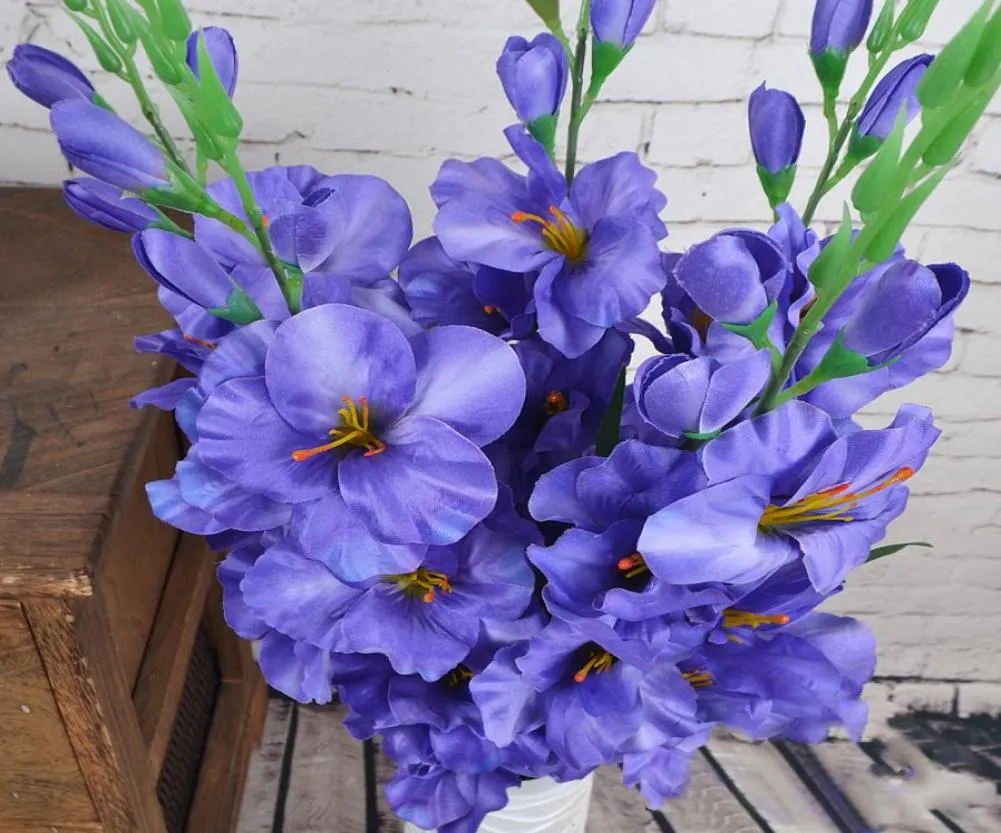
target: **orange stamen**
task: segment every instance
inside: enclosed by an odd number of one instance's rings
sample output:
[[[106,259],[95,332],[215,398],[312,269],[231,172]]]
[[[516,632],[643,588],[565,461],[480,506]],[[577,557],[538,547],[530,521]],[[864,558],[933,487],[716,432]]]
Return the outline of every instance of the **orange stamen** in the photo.
[[[563,255],[573,263],[582,259],[586,253],[587,234],[573,222],[568,215],[556,206],[549,206],[549,212],[555,219],[551,220],[521,211],[516,211],[511,214],[512,221],[519,225],[528,222],[536,223],[541,227],[543,240],[548,248]]]
[[[616,659],[608,652],[603,650],[598,650],[593,653],[588,661],[574,676],[574,681],[578,684],[584,683],[592,673],[606,673],[610,671]]]
[[[185,342],[198,345],[211,350],[216,349],[217,345],[216,343],[200,339],[196,337],[186,334],[184,334],[183,338]]]
[[[634,578],[649,572],[649,568],[642,554],[636,552],[629,556],[622,558],[617,565],[619,571],[626,573],[626,578]]]
[[[489,305],[485,305],[482,310],[488,315],[493,315],[498,313],[499,311],[497,307]]]
[[[792,619],[786,614],[762,615],[740,610],[732,609],[724,611],[723,618],[723,628],[730,629],[749,627],[755,630],[765,625],[774,625],[783,626],[789,624]]]
[[[449,595],[453,590],[449,578],[446,574],[428,570],[422,567],[411,573],[385,576],[386,580],[396,584],[404,592],[420,598],[425,604],[431,604],[436,600],[438,591]]]
[[[357,403],[361,405],[361,412],[350,397],[346,396],[342,398],[346,406],[338,411],[342,424],[328,433],[334,437],[333,441],[314,448],[293,451],[291,458],[297,462],[303,462],[316,456],[346,445],[350,445],[365,449],[365,457],[375,456],[385,451],[386,445],[374,435],[370,429],[370,408],[366,397],[360,396]]]
[[[569,410],[569,402],[565,394],[557,390],[549,392],[544,402],[543,408],[546,413],[551,417]]]

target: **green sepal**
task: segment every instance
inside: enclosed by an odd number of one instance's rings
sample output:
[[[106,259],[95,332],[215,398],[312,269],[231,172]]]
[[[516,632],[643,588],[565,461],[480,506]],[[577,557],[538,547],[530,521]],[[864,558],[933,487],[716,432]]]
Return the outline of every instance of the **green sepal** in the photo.
[[[745,325],[722,323],[723,328],[750,341],[756,349],[767,349],[772,345],[769,335],[769,329],[778,311],[778,301],[773,301],[760,316],[750,323]]]
[[[893,34],[895,14],[895,0],[886,0],[882,9],[871,31],[866,44],[868,52],[874,56],[879,55],[891,46],[891,38]]]
[[[550,29],[560,26],[560,0],[526,0],[527,3]]]
[[[73,12],[86,12],[88,8],[88,0],[64,0],[64,5]]]
[[[91,103],[109,112],[115,113],[116,112],[111,104],[98,93],[95,90],[91,95],[90,99]]]
[[[883,223],[873,239],[869,244],[864,254],[870,262],[881,263],[889,259],[894,253],[904,233],[922,206],[932,194],[949,170],[949,167],[943,167],[904,197],[895,209]]]
[[[821,252],[811,266],[808,273],[808,278],[813,286],[817,289],[818,295],[824,295],[831,286],[842,274],[850,253],[853,239],[853,225],[851,213],[849,207],[845,203],[843,213],[843,219],[838,231]]]
[[[198,62],[200,79],[199,84],[201,99],[198,103],[198,110],[203,122],[219,136],[232,139],[239,139],[243,129],[243,120],[219,78],[207,48],[204,36],[200,34],[198,38]]]
[[[203,120],[198,107],[182,93],[175,96],[175,101],[195,139],[198,150],[208,159],[215,161],[221,161],[227,153],[227,143],[212,130]]]
[[[534,138],[545,148],[548,154],[552,157],[554,153],[555,144],[558,125],[558,118],[554,115],[549,115],[538,118],[527,125],[528,132]]]
[[[150,204],[178,210],[187,213],[198,213],[199,200],[182,190],[170,189],[145,189],[140,196],[142,200]]]
[[[122,61],[114,50],[90,24],[76,14],[71,14],[71,16],[83,32],[94,52],[100,66],[106,71],[116,75],[120,74],[123,69]]]
[[[917,98],[923,107],[932,110],[941,108],[950,103],[962,84],[966,73],[971,64],[973,54],[982,38],[990,11],[994,0],[985,0],[978,11],[944,48],[928,68],[917,88]]]
[[[763,166],[759,165],[757,169],[758,176],[770,207],[774,208],[787,200],[794,184],[797,172],[797,165],[792,165],[774,174]]]
[[[956,115],[944,123],[940,131],[925,151],[921,159],[927,166],[938,167],[947,164],[956,157],[984,113],[993,96],[993,90],[986,90],[974,98]]]
[[[849,143],[848,152],[847,157],[856,164],[876,154],[882,146],[885,140],[873,135],[863,136],[859,133],[857,125],[853,128]]]
[[[626,373],[625,367],[619,375],[613,395],[598,432],[596,444],[596,452],[598,456],[608,457],[619,443],[621,431],[621,419],[625,401]]]
[[[178,43],[185,43],[192,30],[192,24],[181,0],[158,0],[158,7],[163,31],[167,38]]]
[[[214,316],[230,322],[238,326],[245,326],[262,319],[262,314],[252,299],[241,289],[234,289],[227,300],[227,306],[222,308],[215,308],[206,310]]]
[[[846,347],[843,342],[843,334],[839,334],[816,368],[809,374],[813,389],[829,381],[862,375],[877,369],[871,365],[866,357]]]
[[[138,31],[136,25],[137,15],[133,8],[129,6],[122,0],[107,0],[107,11],[112,28],[119,39],[124,43],[131,45],[137,44],[138,39]]]
[[[814,65],[817,76],[825,93],[825,98],[836,99],[845,75],[850,55],[833,49],[826,49],[818,55],[811,55],[811,59]]]
[[[902,13],[898,22],[897,30],[900,38],[904,43],[911,43],[920,39],[923,35],[933,14],[938,6],[939,0],[910,0],[907,6]]]
[[[933,548],[933,545],[927,542],[909,542],[907,543],[890,545],[874,548],[867,559],[866,563],[871,563],[911,547]]]
[[[975,89],[986,85],[993,79],[1001,65],[1001,7],[999,7],[985,27],[979,43],[974,51],[963,82],[968,86]]]
[[[852,191],[852,202],[858,211],[865,214],[877,211],[884,205],[890,185],[897,175],[903,144],[906,127],[906,108],[901,108],[894,129],[880,148],[876,156],[859,177]]]
[[[139,37],[151,66],[159,79],[168,86],[179,86],[183,80],[183,74],[182,69],[168,50],[163,48],[166,44],[161,44],[159,34],[149,25],[139,26]]]
[[[606,81],[618,67],[630,51],[631,47],[622,48],[608,41],[600,42],[594,39],[592,51],[592,72],[591,87],[597,89]]]
[[[683,435],[686,440],[699,443],[708,442],[720,436],[723,430],[718,430],[716,431],[703,433],[689,432],[684,432]]]

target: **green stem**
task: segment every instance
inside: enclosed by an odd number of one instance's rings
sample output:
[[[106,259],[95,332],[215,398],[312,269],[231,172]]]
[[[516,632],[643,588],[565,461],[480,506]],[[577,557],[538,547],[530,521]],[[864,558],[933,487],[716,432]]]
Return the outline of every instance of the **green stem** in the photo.
[[[142,114],[152,127],[163,150],[174,163],[185,171],[189,171],[187,163],[163,122],[158,107],[152,100],[145,86],[135,61],[133,52],[125,47],[118,39],[112,28],[105,8],[101,0],[94,0],[91,5],[92,15],[98,22],[105,39],[121,60],[125,69],[124,76],[126,81],[132,88],[140,105]]]
[[[591,0],[583,0],[581,7],[577,28],[577,45],[572,66],[572,90],[570,120],[568,133],[566,163],[565,173],[568,185],[572,184],[576,171],[577,158],[580,130],[586,110],[582,110],[583,84],[584,69],[586,62]]]

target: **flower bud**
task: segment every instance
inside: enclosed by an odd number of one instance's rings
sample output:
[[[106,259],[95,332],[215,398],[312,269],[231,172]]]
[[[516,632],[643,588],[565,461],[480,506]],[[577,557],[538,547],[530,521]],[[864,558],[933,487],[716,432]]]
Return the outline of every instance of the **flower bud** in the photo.
[[[219,27],[208,27],[193,33],[187,40],[187,62],[196,78],[201,79],[198,62],[198,50],[199,34],[203,37],[212,63],[220,81],[230,97],[233,96],[238,79],[239,63],[238,56],[232,35],[226,29]]]
[[[82,99],[89,102],[94,94],[94,87],[85,75],[71,62],[53,51],[30,44],[22,44],[15,47],[11,60],[7,63],[7,71],[14,85],[20,92],[48,109],[61,100]]]
[[[83,219],[110,230],[133,233],[145,230],[158,219],[157,213],[143,202],[134,198],[126,197],[121,189],[96,179],[81,178],[66,181],[63,186],[64,198],[71,209]]]
[[[813,19],[810,52],[816,71],[827,97],[835,97],[844,78],[849,56],[859,45],[865,36],[873,12],[873,0],[818,0]]]
[[[752,145],[763,186],[773,206],[784,202],[788,196],[794,180],[795,169],[802,147],[805,129],[805,117],[795,98],[785,91],[768,89],[763,83],[750,97],[749,108],[749,126]]]
[[[881,80],[870,97],[857,123],[852,137],[851,150],[858,158],[864,158],[877,150],[894,129],[900,111],[905,111],[905,122],[910,123],[921,110],[917,97],[917,86],[935,57],[928,53],[901,62]]]
[[[593,0],[591,11],[591,23],[597,43],[610,43],[622,50],[626,49],[633,45],[652,13],[656,0]]]
[[[52,107],[50,121],[64,155],[77,168],[99,179],[128,191],[140,193],[146,189],[171,187],[166,161],[160,150],[144,135],[113,113],[85,101],[72,100],[59,102]]]
[[[552,34],[542,33],[530,42],[519,36],[509,38],[497,63],[497,71],[507,96],[518,116],[528,126],[542,117],[555,116],[559,112],[567,87],[569,76],[569,60],[563,47]]]

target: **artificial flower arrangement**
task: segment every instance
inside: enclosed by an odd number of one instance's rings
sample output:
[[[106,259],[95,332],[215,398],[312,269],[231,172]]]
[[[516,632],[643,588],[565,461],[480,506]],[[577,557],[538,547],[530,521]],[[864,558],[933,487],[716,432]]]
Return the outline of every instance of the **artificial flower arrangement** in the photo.
[[[941,53],[890,63],[923,34],[938,1],[818,0],[809,51],[824,93],[829,155],[803,214],[787,203],[804,133],[804,114],[791,94],[762,86],[749,97],[750,132],[763,190],[776,215],[770,230],[726,230],[680,254],[663,252],[665,195],[634,152],[577,166],[577,137],[604,83],[633,48],[656,0],[582,0],[575,32],[564,33],[558,0],[528,0],[548,31],[506,42],[496,68],[520,123],[505,131],[521,170],[489,158],[445,162],[432,186],[435,236],[413,245],[409,206],[386,182],[371,176],[326,175],[306,165],[245,172],[237,153],[243,122],[232,100],[239,68],[232,38],[218,27],[194,32],[180,0],[63,0],[106,70],[131,85],[151,126],[149,136],[121,120],[74,65],[40,46],[18,46],[7,70],[20,90],[48,108],[63,153],[86,177],[65,183],[67,203],[84,219],[132,235],[133,250],[178,326],[136,339],[137,350],[171,357],[189,373],[132,403],[172,410],[191,445],[172,479],[147,485],[155,515],[226,553],[219,569],[228,623],[241,637],[258,642],[260,665],[271,686],[302,702],[345,704],[347,727],[359,740],[376,736],[400,768],[388,787],[388,800],[403,819],[447,833],[473,831],[525,779],[573,780],[613,763],[653,807],[684,791],[688,760],[718,725],[755,737],[820,742],[837,726],[857,736],[867,720],[861,692],[875,669],[875,642],[861,622],[816,611],[861,566],[902,546],[874,548],[907,503],[908,487],[939,435],[928,408],[906,405],[885,430],[863,430],[853,419],[859,408],[945,364],[970,276],[955,264],[923,265],[907,257],[899,241],[910,222],[948,171],[1001,83],[1001,5],[987,0]],[[197,158],[186,160],[161,122],[136,63],[140,48],[193,131]],[[810,228],[818,203],[838,182],[858,174],[840,229],[825,240]],[[845,108],[838,99],[849,60],[864,42],[870,70]],[[658,354],[626,376],[636,336],[649,339]],[[662,328],[639,317],[654,300],[663,302]],[[207,185],[213,161],[226,177]],[[568,139],[558,155],[562,110]]]

